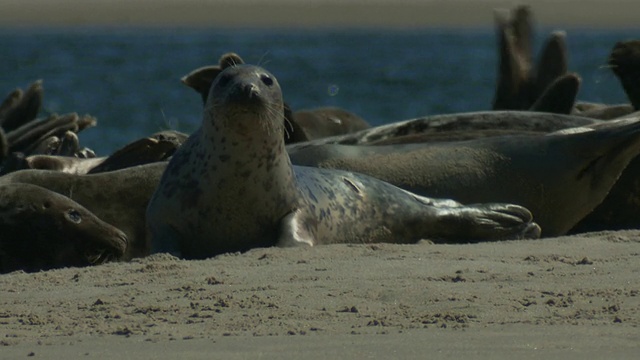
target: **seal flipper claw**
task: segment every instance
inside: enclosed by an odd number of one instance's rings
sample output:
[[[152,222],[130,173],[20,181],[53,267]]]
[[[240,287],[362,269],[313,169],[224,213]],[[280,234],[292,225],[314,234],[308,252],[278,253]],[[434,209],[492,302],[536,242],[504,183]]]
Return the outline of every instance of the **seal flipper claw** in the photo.
[[[445,208],[441,209],[439,225],[444,237],[448,240],[471,241],[535,238],[540,236],[539,226],[532,221],[533,217],[530,211],[519,205],[491,203],[489,204],[474,204],[459,208],[452,208],[450,212]]]
[[[281,228],[277,243],[277,246],[282,247],[310,246],[314,246],[314,237],[311,231],[308,227],[309,219],[302,218],[304,215],[302,211],[298,209],[286,215],[281,221]]]

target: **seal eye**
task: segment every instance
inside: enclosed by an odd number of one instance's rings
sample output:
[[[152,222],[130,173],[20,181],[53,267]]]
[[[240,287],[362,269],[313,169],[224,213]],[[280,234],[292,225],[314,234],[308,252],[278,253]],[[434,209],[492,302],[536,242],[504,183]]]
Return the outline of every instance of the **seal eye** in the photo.
[[[77,210],[71,209],[69,210],[68,210],[66,214],[66,218],[73,222],[78,224],[81,223],[82,219],[82,217],[80,213]]]
[[[268,86],[272,86],[274,82],[273,83],[273,79],[270,76],[262,74],[260,78],[263,83]]]

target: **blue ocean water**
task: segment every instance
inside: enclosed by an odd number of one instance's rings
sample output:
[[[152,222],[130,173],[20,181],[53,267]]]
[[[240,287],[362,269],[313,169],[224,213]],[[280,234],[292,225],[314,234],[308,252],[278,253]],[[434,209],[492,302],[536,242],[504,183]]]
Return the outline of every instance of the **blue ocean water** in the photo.
[[[427,115],[490,109],[496,82],[497,54],[495,33],[492,28],[471,30],[394,30],[380,29],[358,30],[266,30],[262,29],[244,30],[196,29],[187,30],[127,29],[74,29],[0,30],[0,97],[37,79],[43,79],[45,91],[44,112],[90,114],[98,118],[98,126],[81,133],[81,145],[92,148],[100,155],[106,155],[120,146],[161,129],[172,128],[187,132],[195,130],[200,122],[202,105],[199,95],[179,82],[181,77],[197,67],[216,63],[222,53],[233,51],[241,55],[246,62],[263,65],[279,79],[286,101],[295,109],[323,106],[339,106],[356,113],[375,125]],[[579,73],[583,79],[579,100],[610,103],[628,102],[612,71],[603,67],[611,49],[616,41],[637,37],[638,31],[568,30],[567,35],[571,70]],[[536,35],[538,48],[548,31],[540,30]]]

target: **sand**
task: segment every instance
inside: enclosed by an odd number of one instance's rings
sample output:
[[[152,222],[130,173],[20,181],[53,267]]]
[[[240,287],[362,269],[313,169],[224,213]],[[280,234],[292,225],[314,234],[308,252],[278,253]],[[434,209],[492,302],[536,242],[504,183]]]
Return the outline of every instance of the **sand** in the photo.
[[[455,245],[414,244],[336,245],[290,249],[268,248],[197,261],[185,261],[163,253],[128,263],[116,263],[87,268],[70,268],[30,274],[18,272],[0,276],[0,346],[0,357],[46,357],[81,356],[87,358],[125,356],[132,359],[155,358],[194,358],[209,355],[213,358],[365,358],[425,358],[428,354],[441,358],[467,356],[471,358],[538,358],[544,357],[583,358],[632,358],[638,354],[640,339],[640,231],[623,231],[534,240]]]

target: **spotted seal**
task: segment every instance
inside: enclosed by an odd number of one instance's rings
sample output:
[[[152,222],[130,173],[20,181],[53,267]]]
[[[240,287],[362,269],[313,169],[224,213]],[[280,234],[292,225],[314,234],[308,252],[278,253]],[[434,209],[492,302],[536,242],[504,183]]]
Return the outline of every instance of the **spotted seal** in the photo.
[[[119,258],[124,254],[128,240],[123,232],[100,219],[84,207],[64,196],[35,185],[16,183],[0,185],[0,272],[8,272],[17,270],[34,271],[67,266],[85,266]]]
[[[350,172],[298,166],[293,166],[287,154],[283,137],[283,102],[280,87],[275,77],[258,66],[240,65],[226,68],[214,81],[205,108],[201,126],[172,157],[147,208],[146,219],[152,238],[153,252],[171,252],[187,258],[204,258],[227,252],[242,251],[257,247],[360,242],[413,242],[425,238],[452,241],[483,240],[539,236],[539,228],[532,220],[530,212],[523,207],[506,204],[488,204],[465,206],[451,200],[439,200],[418,196],[371,177]]]
[[[542,230],[542,236],[556,236],[564,234],[606,198],[621,173],[640,151],[640,118],[597,123],[563,130],[546,135],[527,135],[494,137],[455,142],[407,144],[379,146],[352,146],[332,144],[290,148],[289,155],[294,164],[353,171],[373,176],[410,191],[423,195],[449,198],[465,203],[476,203],[489,201],[514,203],[530,209]],[[629,194],[634,191],[634,187],[628,184],[616,192]]]
[[[338,107],[324,107],[295,111],[285,102],[284,107],[284,118],[285,124],[284,128],[285,142],[288,144],[307,141],[325,137],[356,132],[371,127],[366,121],[354,113]],[[217,65],[204,66],[194,70],[182,78],[182,83],[190,87],[200,94],[204,105],[206,103],[211,86],[217,75],[227,67],[245,63],[240,56],[234,53],[226,53],[221,56]]]

